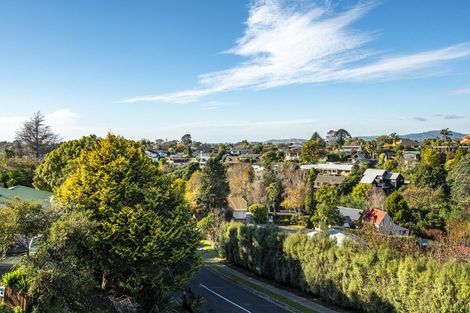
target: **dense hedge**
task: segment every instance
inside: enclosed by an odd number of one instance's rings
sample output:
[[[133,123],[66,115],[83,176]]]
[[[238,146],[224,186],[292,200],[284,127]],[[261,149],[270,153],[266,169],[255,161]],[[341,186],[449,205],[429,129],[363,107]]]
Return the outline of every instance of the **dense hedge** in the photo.
[[[310,238],[304,234],[285,235],[274,226],[258,227],[247,225],[231,223],[224,225],[218,245],[221,253],[230,261],[257,274],[319,296],[325,300],[346,308],[352,308],[367,312],[470,312],[470,264],[453,262],[440,263],[430,258],[421,257],[401,256],[388,248],[368,249],[350,244],[339,247],[333,242],[321,237]]]

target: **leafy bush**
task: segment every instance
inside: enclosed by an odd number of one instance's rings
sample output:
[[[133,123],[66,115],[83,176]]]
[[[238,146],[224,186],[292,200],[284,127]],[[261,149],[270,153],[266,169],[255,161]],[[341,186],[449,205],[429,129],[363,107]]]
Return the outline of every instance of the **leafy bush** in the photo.
[[[247,210],[251,213],[256,224],[263,224],[267,222],[268,214],[268,209],[265,205],[261,204],[252,204]]]
[[[282,233],[277,227],[270,225],[264,228],[231,223],[223,225],[219,244],[220,252],[228,260],[259,275],[319,296],[325,300],[343,307],[368,312],[470,312],[470,264],[455,261],[439,262],[430,258],[418,256],[406,256],[385,247],[369,248],[348,243],[339,248],[335,242],[321,236],[309,237],[300,233],[289,235]]]
[[[17,290],[19,293],[23,294],[27,293],[28,289],[27,277],[26,273],[22,270],[18,269],[7,273],[3,275],[2,280],[3,285]]]
[[[0,303],[0,313],[22,313],[21,307],[20,309],[19,307],[12,308],[3,303]]]

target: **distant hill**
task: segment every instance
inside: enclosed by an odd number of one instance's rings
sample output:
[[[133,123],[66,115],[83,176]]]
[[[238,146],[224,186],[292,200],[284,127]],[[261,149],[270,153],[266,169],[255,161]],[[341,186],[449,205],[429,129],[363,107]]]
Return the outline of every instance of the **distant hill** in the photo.
[[[440,135],[440,130],[430,130],[432,131],[428,131],[419,133],[415,133],[399,135],[400,137],[401,138],[419,141],[422,141],[426,139],[439,137]],[[453,131],[451,131],[451,138],[457,138],[457,139],[461,138],[465,136],[465,134]],[[366,140],[372,140],[378,137],[379,136],[360,136],[359,138]]]
[[[439,137],[440,135],[440,130],[431,130],[433,131],[428,131],[420,133],[416,133],[400,135],[401,138],[404,138],[413,140],[422,141],[426,139]],[[466,135],[465,134],[457,132],[451,131],[451,136],[449,137],[458,139],[463,137]]]
[[[276,139],[266,140],[264,143],[280,144],[291,143],[301,144],[308,140],[304,139],[296,138],[293,138],[289,139]]]

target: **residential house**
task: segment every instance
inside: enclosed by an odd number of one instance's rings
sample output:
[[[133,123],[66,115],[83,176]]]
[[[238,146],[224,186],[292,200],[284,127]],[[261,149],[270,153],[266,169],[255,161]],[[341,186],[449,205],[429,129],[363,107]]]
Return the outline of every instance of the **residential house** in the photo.
[[[224,163],[228,165],[235,164],[241,163],[240,162],[237,156],[225,155],[223,159]]]
[[[318,174],[314,182],[314,188],[319,188],[324,185],[332,185],[337,186],[339,185],[345,180],[346,176],[340,176],[342,175],[336,176],[332,175]]]
[[[192,159],[188,156],[181,154],[174,154],[176,155],[171,155],[169,158],[170,163],[172,163],[175,165],[184,165],[190,162],[191,160]]]
[[[302,165],[299,167],[303,170],[309,170],[313,168],[319,172],[314,182],[314,188],[319,188],[323,185],[334,185],[336,186],[340,184],[344,181],[345,177],[349,175],[352,170],[353,165],[349,164],[340,164],[327,163],[323,164],[314,164]]]
[[[388,172],[387,170],[379,169],[366,169],[360,183],[369,184],[376,188],[381,188],[387,194],[388,194],[395,190],[399,188],[404,184],[404,180],[403,176],[399,173]]]
[[[233,219],[236,221],[246,221],[248,210],[248,205],[246,200],[239,196],[229,196],[227,199],[228,205],[228,209],[233,212]]]
[[[386,235],[404,236],[409,235],[409,230],[394,223],[390,216],[389,216],[387,212],[380,210],[371,208],[364,212],[363,220],[366,222],[372,223],[378,231]]]
[[[261,154],[241,154],[243,155],[239,155],[238,158],[239,162],[248,163],[250,163],[251,164],[260,162],[261,158]]]
[[[285,153],[285,160],[288,161],[297,161],[300,159],[301,147],[297,146],[295,147],[290,147]]]
[[[460,143],[463,145],[470,145],[470,133],[469,135],[465,135],[462,139]]]
[[[236,148],[234,148],[229,151],[229,154],[233,156],[239,156],[241,155],[250,153],[250,149],[238,147]]]
[[[402,157],[405,164],[408,168],[413,168],[420,160],[420,151],[405,151],[402,153]]]
[[[363,210],[359,209],[343,207],[338,207],[338,209],[343,218],[343,225],[341,226],[348,228],[354,225],[357,225],[361,220],[363,212]]]
[[[35,202],[39,203],[45,206],[50,206],[53,197],[52,193],[20,185],[18,185],[13,187],[7,188],[0,187],[0,208],[5,206],[5,204],[16,199],[23,200],[21,201]]]
[[[417,149],[420,147],[420,143],[418,141],[404,138],[396,142],[396,145],[398,145],[408,149]]]
[[[161,150],[146,150],[145,152],[148,157],[154,162],[158,162],[160,158],[165,158],[167,157],[167,153],[165,151]]]
[[[332,240],[336,241],[337,246],[342,246],[346,240],[352,241],[353,242],[362,243],[363,241],[359,238],[356,236],[345,231],[340,230],[332,228],[328,229],[328,236],[330,240]],[[320,231],[313,231],[308,233],[307,232],[307,236],[312,237],[316,236],[322,232]]]
[[[339,153],[349,154],[353,154],[357,152],[361,152],[362,150],[362,149],[361,145],[345,145],[341,147],[339,151],[341,152]]]
[[[349,159],[351,163],[355,165],[359,165],[360,163],[364,163],[368,165],[369,166],[373,165],[375,162],[375,160],[368,158],[361,152],[360,151],[355,153],[349,158]]]
[[[336,176],[348,176],[352,170],[353,166],[352,164],[340,164],[330,163],[327,163],[323,164],[313,164],[301,165],[300,168],[305,170],[309,170],[313,168],[319,172],[321,174]]]

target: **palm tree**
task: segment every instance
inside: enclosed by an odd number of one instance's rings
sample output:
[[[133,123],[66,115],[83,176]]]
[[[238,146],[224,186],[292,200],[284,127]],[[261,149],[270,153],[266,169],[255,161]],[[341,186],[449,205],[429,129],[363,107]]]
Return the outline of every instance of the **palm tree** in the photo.
[[[397,141],[401,140],[400,139],[399,135],[396,133],[391,133],[390,136],[392,140],[393,146],[395,146]]]
[[[338,129],[335,133],[334,135],[336,143],[337,143],[339,147],[343,146],[346,140],[346,139],[351,138],[351,136],[348,131],[347,131],[344,129]]]
[[[452,132],[448,129],[450,128],[444,128],[446,129],[442,129],[440,132],[441,139],[445,141],[449,141],[450,139],[451,134],[452,136]]]

